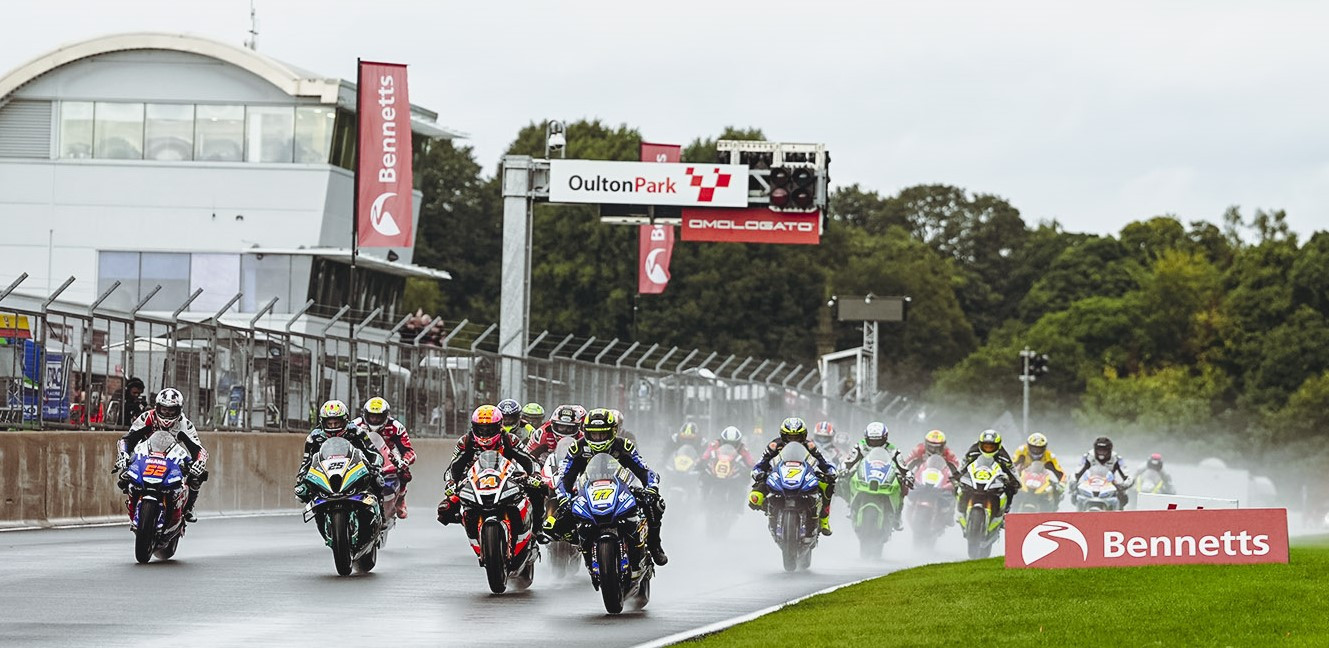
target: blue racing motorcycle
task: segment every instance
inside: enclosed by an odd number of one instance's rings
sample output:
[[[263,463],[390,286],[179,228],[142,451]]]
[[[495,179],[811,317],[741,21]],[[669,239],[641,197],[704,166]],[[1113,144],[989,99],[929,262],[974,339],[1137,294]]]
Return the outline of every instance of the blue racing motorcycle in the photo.
[[[153,555],[162,561],[171,558],[175,553],[186,526],[183,516],[189,493],[186,481],[186,472],[191,459],[189,452],[170,432],[159,430],[136,446],[129,464],[120,476],[120,484],[128,495],[127,508],[135,538],[135,557],[138,563],[148,563]]]
[[[818,510],[821,500],[820,481],[811,456],[806,447],[794,441],[786,445],[773,461],[765,483],[768,490],[765,507],[770,533],[782,552],[784,569],[790,571],[810,568],[811,554],[819,539],[819,519]]]
[[[601,592],[606,611],[611,614],[621,613],[626,599],[631,599],[636,608],[642,608],[649,602],[654,566],[646,549],[647,523],[638,501],[638,491],[632,487],[634,477],[608,454],[598,454],[590,460],[584,473],[579,479],[570,510],[577,520],[577,534],[581,552],[586,561],[593,585]]]

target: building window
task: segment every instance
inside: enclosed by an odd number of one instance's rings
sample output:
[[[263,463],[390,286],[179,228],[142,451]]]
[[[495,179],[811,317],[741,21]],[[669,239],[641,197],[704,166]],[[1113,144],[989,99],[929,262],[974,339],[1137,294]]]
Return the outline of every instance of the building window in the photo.
[[[147,104],[146,109],[145,138],[145,159],[169,161],[187,161],[193,159],[194,149],[194,106],[175,104]]]
[[[335,119],[335,109],[320,107],[297,107],[295,111],[295,163],[325,164],[329,162],[329,158]]]
[[[74,102],[66,101],[60,103],[60,157],[80,159],[91,158],[93,149],[93,128],[94,106],[93,102]]]
[[[202,161],[216,161],[237,162],[244,160],[244,129],[245,107],[237,105],[198,105],[196,110],[194,159]]]
[[[103,301],[103,308],[127,312],[139,301],[140,254],[136,252],[122,252],[104,251],[99,253],[97,289],[99,295],[103,293],[117,281],[122,284]]]
[[[199,289],[204,290],[190,306],[191,312],[215,313],[240,290],[240,254],[195,253],[190,256],[190,290]]]
[[[355,114],[345,110],[338,110],[336,115],[330,163],[344,169],[353,170],[356,145],[356,118]]]
[[[144,105],[139,103],[96,102],[94,133],[95,138],[94,157],[104,159],[142,159],[144,115]]]
[[[290,282],[292,273],[292,257],[288,255],[256,254],[244,254],[241,259],[241,290],[243,294],[241,301],[241,312],[255,312],[274,296],[279,299],[277,313],[287,309],[286,305],[291,304]]]
[[[290,163],[293,159],[294,121],[294,107],[289,106],[281,107],[253,106],[247,108],[246,140],[247,146],[246,160],[252,162],[277,163]]]
[[[148,310],[173,310],[183,304],[189,293],[191,265],[189,253],[156,253],[142,252],[140,258],[140,283],[138,299],[143,300],[156,285],[162,285],[161,289],[144,307]]]

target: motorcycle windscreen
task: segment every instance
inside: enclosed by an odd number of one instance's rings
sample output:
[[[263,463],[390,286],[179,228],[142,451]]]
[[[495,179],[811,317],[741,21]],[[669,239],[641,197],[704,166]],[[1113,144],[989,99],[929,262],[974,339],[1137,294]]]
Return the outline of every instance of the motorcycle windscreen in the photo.
[[[585,482],[582,488],[582,495],[586,503],[587,511],[593,519],[603,519],[616,517],[623,514],[635,506],[635,500],[628,491],[627,483],[621,477],[623,467],[607,453],[598,453],[591,459],[584,473]]]
[[[738,455],[737,451],[733,446],[727,445],[723,445],[716,452],[711,464],[712,472],[717,478],[726,479],[737,473],[738,469]]]
[[[320,445],[318,452],[318,459],[323,460],[334,457],[344,457],[351,458],[355,450],[348,440],[341,437],[330,437]]]
[[[1093,465],[1082,480],[1082,486],[1098,497],[1115,496],[1116,491],[1115,482],[1115,476],[1110,468],[1102,465]]]
[[[919,484],[935,487],[939,487],[943,482],[949,470],[943,457],[937,454],[931,454],[927,459],[920,472],[917,480]]]
[[[890,484],[894,479],[896,470],[892,454],[884,448],[873,448],[859,465],[860,479],[869,484],[874,484],[874,488]]]
[[[772,478],[768,480],[768,484],[781,491],[796,492],[809,489],[809,484],[815,485],[815,477],[813,473],[810,453],[802,443],[792,442],[783,447],[773,463]]]
[[[147,441],[148,447],[148,451],[152,453],[160,453],[164,454],[170,451],[177,442],[175,435],[165,430],[158,430],[151,435]]]

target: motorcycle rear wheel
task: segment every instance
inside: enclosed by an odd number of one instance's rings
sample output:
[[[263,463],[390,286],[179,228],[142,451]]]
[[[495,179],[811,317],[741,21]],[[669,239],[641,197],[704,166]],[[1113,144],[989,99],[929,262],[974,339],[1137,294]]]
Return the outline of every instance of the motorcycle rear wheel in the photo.
[[[620,570],[620,549],[618,541],[613,538],[601,538],[597,544],[596,553],[599,569],[600,589],[606,611],[610,614],[619,614],[623,608],[623,600],[622,577]]]
[[[884,542],[885,522],[880,519],[878,509],[871,507],[865,507],[860,513],[858,532],[861,559],[876,559],[880,558]]]
[[[336,570],[339,575],[344,576],[351,575],[352,567],[351,553],[352,555],[350,532],[346,511],[335,511],[330,514],[331,544]]]
[[[138,563],[145,564],[151,560],[157,532],[157,523],[160,517],[160,503],[154,500],[142,500],[139,505],[138,526],[135,531],[135,557]]]
[[[495,594],[502,594],[506,589],[508,575],[506,567],[507,549],[507,541],[505,531],[497,522],[484,524],[481,533],[481,548],[484,559],[486,574],[491,592]]]

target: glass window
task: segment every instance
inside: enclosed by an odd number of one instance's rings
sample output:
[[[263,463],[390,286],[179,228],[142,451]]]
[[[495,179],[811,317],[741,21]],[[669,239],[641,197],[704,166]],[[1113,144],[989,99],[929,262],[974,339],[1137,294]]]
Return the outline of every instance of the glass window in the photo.
[[[143,252],[140,258],[140,287],[138,299],[146,297],[153,287],[160,284],[163,288],[143,307],[147,310],[174,310],[188,297],[190,289],[190,255],[183,253],[153,253]]]
[[[336,115],[331,155],[331,164],[349,170],[353,170],[356,144],[356,121],[354,113],[344,110],[338,110]]]
[[[295,113],[295,163],[328,163],[336,114],[334,109],[323,107],[297,107]]]
[[[61,102],[60,117],[60,157],[67,158],[91,158],[93,149],[93,126],[94,106],[93,102],[74,102],[67,101]]]
[[[194,147],[193,143],[194,131],[194,106],[175,104],[147,104],[146,109],[145,140],[145,159],[173,161],[185,161],[193,159]]]
[[[197,105],[196,110],[194,149],[194,159],[204,161],[242,161],[244,157],[244,129],[245,107],[237,105]]]
[[[240,290],[240,254],[205,254],[197,253],[191,255],[190,283],[190,291],[201,288],[203,292],[190,306],[190,311],[214,313],[219,309]]]
[[[241,311],[254,313],[274,296],[279,298],[279,305],[290,304],[291,257],[287,255],[257,254],[244,254],[241,261],[241,290],[243,294],[241,301]]]
[[[246,139],[246,162],[293,162],[294,106],[279,107],[252,106],[247,108]]]
[[[98,296],[106,291],[116,280],[122,283],[102,304],[102,308],[127,312],[136,304],[139,298],[139,272],[140,254],[136,252],[118,252],[104,251],[99,253],[98,281],[97,288]]]
[[[144,116],[144,103],[135,103],[96,102],[95,107],[95,140],[94,157],[102,159],[142,159]]]

